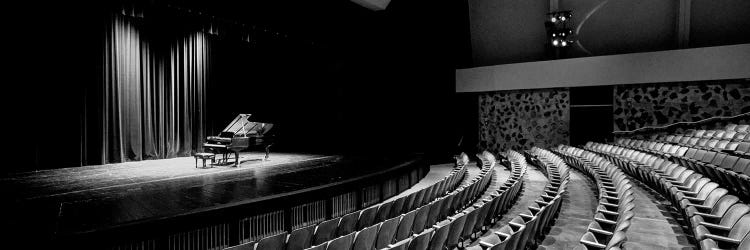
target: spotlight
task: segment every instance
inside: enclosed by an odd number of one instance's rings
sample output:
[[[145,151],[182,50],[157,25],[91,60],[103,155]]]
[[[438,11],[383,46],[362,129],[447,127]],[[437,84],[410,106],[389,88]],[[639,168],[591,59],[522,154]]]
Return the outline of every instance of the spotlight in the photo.
[[[558,39],[554,39],[552,42],[553,46],[558,46]]]
[[[566,41],[562,41],[561,44],[562,47],[566,47],[567,46],[567,42]]]
[[[557,20],[557,18],[553,16],[552,18],[551,16],[551,22],[555,23]]]

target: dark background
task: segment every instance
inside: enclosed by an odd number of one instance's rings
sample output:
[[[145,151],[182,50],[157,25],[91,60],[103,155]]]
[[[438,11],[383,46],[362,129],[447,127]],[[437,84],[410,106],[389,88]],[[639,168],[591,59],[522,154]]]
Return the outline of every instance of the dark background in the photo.
[[[18,153],[1,171],[12,172],[79,166],[96,161],[98,156],[93,154],[101,138],[97,132],[97,107],[101,82],[102,49],[108,14],[125,6],[137,6],[153,14],[145,18],[150,34],[182,29],[191,22],[180,21],[173,8],[189,9],[230,21],[263,27],[280,33],[259,34],[257,42],[251,45],[232,35],[233,30],[211,38],[211,76],[208,86],[208,134],[218,133],[237,113],[252,113],[257,121],[276,123],[277,144],[275,150],[323,153],[369,153],[426,152],[433,159],[440,161],[449,160],[456,148],[460,132],[455,129],[454,84],[454,68],[469,59],[465,6],[451,1],[393,0],[386,11],[374,12],[348,1],[271,1],[260,3],[253,1],[165,1],[125,1],[90,4],[37,2],[12,6],[13,13],[5,16],[10,24],[11,44],[8,50],[11,66],[5,81],[6,124],[10,124],[8,141]]]

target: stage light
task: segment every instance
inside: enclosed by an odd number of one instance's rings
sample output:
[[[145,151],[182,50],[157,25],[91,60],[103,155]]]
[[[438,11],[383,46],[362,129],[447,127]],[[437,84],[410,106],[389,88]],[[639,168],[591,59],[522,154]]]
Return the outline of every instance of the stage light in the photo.
[[[572,29],[568,26],[572,21],[572,11],[558,11],[556,12],[552,12],[547,14],[548,18],[551,22],[547,22],[548,33],[550,37],[551,46],[558,48],[567,47],[573,43],[572,34]]]

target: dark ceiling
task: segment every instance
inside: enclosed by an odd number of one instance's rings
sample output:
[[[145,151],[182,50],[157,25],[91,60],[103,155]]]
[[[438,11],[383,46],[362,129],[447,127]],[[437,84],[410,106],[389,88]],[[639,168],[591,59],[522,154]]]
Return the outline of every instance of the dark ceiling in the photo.
[[[691,0],[689,9],[688,46],[678,47],[678,29],[680,1],[622,0],[558,0],[558,10],[571,10],[573,14],[573,25],[578,43],[570,48],[563,54],[563,58],[607,55],[666,50],[685,48],[750,43],[750,0]],[[545,26],[546,13],[550,12],[550,1],[480,0],[468,1],[471,39],[471,46],[473,62],[470,66],[479,66],[556,59],[545,45],[547,38]]]

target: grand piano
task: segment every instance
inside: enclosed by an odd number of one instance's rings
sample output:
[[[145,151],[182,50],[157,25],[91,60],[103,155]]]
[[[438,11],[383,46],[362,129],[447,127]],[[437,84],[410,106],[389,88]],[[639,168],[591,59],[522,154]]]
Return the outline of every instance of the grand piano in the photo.
[[[239,152],[250,147],[265,147],[265,155],[264,160],[268,159],[272,143],[271,136],[268,132],[274,124],[257,122],[253,122],[249,120],[251,114],[239,114],[225,129],[220,132],[218,136],[211,136],[207,137],[206,141],[203,145],[204,148],[218,155],[222,155],[223,163],[227,163],[228,155],[233,151],[235,157],[234,166],[239,166]]]

